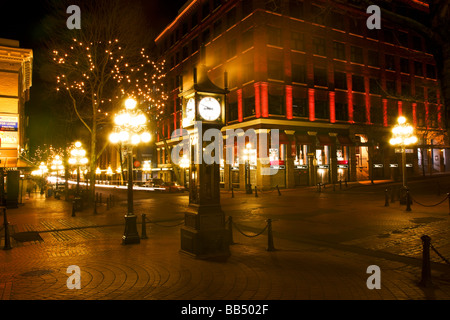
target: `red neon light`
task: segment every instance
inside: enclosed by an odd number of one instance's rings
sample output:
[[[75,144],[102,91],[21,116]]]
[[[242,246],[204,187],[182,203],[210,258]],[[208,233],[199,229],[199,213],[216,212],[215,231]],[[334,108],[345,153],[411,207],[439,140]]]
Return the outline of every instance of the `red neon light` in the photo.
[[[260,87],[260,83],[256,83],[254,84],[255,92],[255,114],[256,118],[260,118],[261,116],[261,96]]]
[[[241,122],[243,121],[243,112],[242,95],[242,89],[238,89],[240,90],[237,90],[237,94],[238,112],[238,121]]]
[[[292,91],[292,86],[288,85],[287,84],[285,89],[286,91],[286,115],[287,119],[293,119],[293,110]]]
[[[348,118],[349,122],[353,123],[353,94],[351,90],[349,90],[348,93]]]
[[[268,83],[264,82],[262,82],[261,85],[261,101],[262,117],[269,117],[269,113],[268,96]]]
[[[336,119],[335,114],[335,92],[331,92],[330,90],[329,95],[329,99],[330,117],[330,121],[331,123],[335,123]]]
[[[401,116],[403,115],[402,101],[398,101],[398,115]]]
[[[309,120],[311,121],[315,121],[315,98],[314,89],[310,88],[309,90],[308,88],[309,107]]]
[[[387,109],[388,107],[388,103],[387,99],[382,99],[383,109],[383,116],[384,126],[387,127],[388,125],[388,113]]]
[[[412,107],[413,123],[414,127],[418,126],[417,125],[417,103],[412,103]]]

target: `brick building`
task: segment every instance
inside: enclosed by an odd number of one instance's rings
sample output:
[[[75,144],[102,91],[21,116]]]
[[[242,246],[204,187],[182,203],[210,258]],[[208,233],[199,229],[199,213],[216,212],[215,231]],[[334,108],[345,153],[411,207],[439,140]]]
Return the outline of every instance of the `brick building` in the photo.
[[[161,59],[166,61],[168,72],[166,77],[169,99],[166,113],[171,115],[163,125],[165,138],[158,136],[157,149],[157,160],[160,177],[166,180],[173,180],[172,167],[165,146],[177,143],[180,139],[171,133],[182,126],[183,110],[185,103],[179,95],[192,77],[193,69],[200,63],[202,47],[209,78],[219,87],[228,89],[225,129],[254,129],[259,132],[280,129],[280,150],[271,150],[271,165],[279,169],[275,176],[262,176],[258,149],[254,145],[251,160],[251,183],[263,189],[276,186],[285,187],[342,181],[401,178],[401,158],[389,144],[390,130],[399,115],[404,115],[415,128],[420,142],[407,157],[409,175],[449,170],[448,138],[444,132],[443,109],[434,60],[423,37],[390,21],[382,20],[382,29],[369,30],[366,25],[368,14],[350,1],[274,0],[190,0],[180,9],[178,15],[155,39]],[[224,188],[236,187],[244,189],[244,165],[237,164],[223,164],[221,178]],[[423,2],[406,0],[402,2],[414,13],[426,12],[428,8]]]

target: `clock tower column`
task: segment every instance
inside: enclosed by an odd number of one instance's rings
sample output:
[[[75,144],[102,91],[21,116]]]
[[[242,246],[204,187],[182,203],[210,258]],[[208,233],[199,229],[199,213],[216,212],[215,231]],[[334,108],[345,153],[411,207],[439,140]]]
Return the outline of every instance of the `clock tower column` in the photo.
[[[190,160],[189,181],[189,206],[185,216],[185,223],[181,230],[181,252],[188,254],[198,259],[221,258],[226,258],[230,255],[229,246],[229,234],[225,227],[225,216],[220,203],[220,160],[212,163],[205,163],[202,151],[212,142],[203,142],[204,132],[210,129],[216,129],[220,132],[221,127],[225,124],[225,110],[227,90],[215,86],[210,80],[204,67],[202,66],[199,73],[194,69],[193,83],[190,89],[183,91],[180,95],[183,99],[183,126],[189,133],[189,156]],[[212,153],[221,152],[217,148]],[[219,158],[212,154],[215,159]]]

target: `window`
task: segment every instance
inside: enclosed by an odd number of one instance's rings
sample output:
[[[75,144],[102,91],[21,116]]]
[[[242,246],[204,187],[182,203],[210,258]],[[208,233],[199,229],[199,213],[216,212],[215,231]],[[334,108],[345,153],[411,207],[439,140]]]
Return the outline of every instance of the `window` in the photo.
[[[369,81],[369,92],[372,94],[381,94],[381,87],[379,82],[378,79],[371,78]]]
[[[423,77],[423,64],[421,62],[415,61],[414,62],[414,67],[415,75],[417,76],[419,76]]]
[[[335,29],[341,30],[345,30],[345,26],[346,18],[345,16],[339,13],[335,12],[331,12],[329,15],[329,26]]]
[[[384,28],[383,33],[384,37],[384,41],[388,43],[394,44],[394,34],[393,30],[388,28]]]
[[[226,16],[227,25],[227,29],[233,26],[236,22],[236,7],[235,7],[229,11]]]
[[[203,20],[205,18],[209,15],[210,11],[209,1],[207,1],[203,4],[202,9],[202,16]]]
[[[347,90],[347,80],[346,73],[342,72],[334,72],[334,84],[336,89],[340,89]]]
[[[213,10],[217,9],[221,4],[222,0],[213,0]]]
[[[227,42],[227,59],[229,59],[235,56],[236,56],[236,39],[233,39]]]
[[[188,31],[188,23],[186,22],[182,24],[182,36],[186,35]]]
[[[291,35],[291,49],[296,50],[303,51],[305,50],[304,41],[304,34],[302,33],[296,32],[292,32]]]
[[[324,38],[319,37],[315,37],[314,39],[313,37],[313,53],[324,56],[326,55],[326,43]]]
[[[359,34],[359,35],[363,34],[363,31],[367,29],[366,20],[358,19],[354,19],[350,18],[349,21],[349,32],[353,34]]]
[[[324,20],[324,9],[320,7],[315,5],[311,5],[311,9],[310,16],[311,21],[320,25],[325,25]]]
[[[436,89],[432,88],[428,88],[428,101],[432,103],[437,103],[437,93]]]
[[[414,50],[421,51],[423,50],[422,45],[422,38],[418,36],[413,36],[412,38],[412,42],[413,48]]]
[[[425,125],[425,116],[426,112],[424,103],[418,102],[420,103],[417,103],[416,107],[417,125],[420,127],[424,127]]]
[[[387,111],[388,124],[391,125],[395,124],[397,123],[398,113],[398,106],[397,101],[393,100],[389,100],[388,102]]]
[[[405,47],[409,47],[408,34],[404,32],[400,31],[398,31],[397,34],[398,41],[401,46]]]
[[[352,90],[354,91],[361,92],[365,92],[364,78],[363,76],[353,75],[352,76]]]
[[[290,0],[289,2],[289,6],[290,16],[294,18],[300,19],[304,19],[304,6],[303,1],[297,0]]]
[[[222,20],[216,20],[218,21],[214,22],[213,29],[213,37],[215,38],[221,34],[222,32]]]
[[[348,107],[347,103],[343,103],[337,102],[335,104],[335,119],[339,121],[348,121]]]
[[[268,44],[276,46],[281,46],[281,28],[271,27],[273,26],[267,26],[267,38]]]
[[[242,34],[242,49],[245,50],[253,46],[253,29],[250,29],[246,31]]]
[[[411,85],[408,83],[402,83],[401,86],[401,92],[402,96],[406,97],[410,97],[411,95]]]
[[[202,36],[202,43],[204,44],[208,43],[211,39],[210,38],[211,34],[210,33],[210,29],[205,29],[207,30],[203,31]]]
[[[374,67],[378,67],[380,66],[379,59],[379,53],[377,51],[369,50],[368,53],[368,65]]]
[[[240,3],[242,3],[242,10],[243,18],[247,16],[253,12],[253,5],[252,0],[244,0]]]
[[[409,60],[405,58],[400,58],[400,71],[403,73],[410,73],[409,62]]]
[[[229,110],[229,121],[239,120],[238,119],[238,103],[236,102],[228,102]]]
[[[364,63],[363,56],[363,49],[359,47],[353,46],[351,46],[351,61],[357,63],[363,64]]]
[[[305,65],[296,64],[292,64],[292,82],[302,83],[306,83],[306,69]]]
[[[243,82],[246,83],[253,80],[254,76],[254,66],[253,61],[249,62],[244,64],[243,73]]]
[[[366,122],[366,109],[365,105],[359,105],[355,104],[354,106],[353,104],[353,119],[355,122],[359,122],[361,123]]]
[[[319,119],[329,119],[329,108],[328,101],[324,100],[315,99],[315,117]]]
[[[372,123],[377,124],[383,124],[384,120],[384,116],[382,108],[381,99],[372,99],[371,102],[370,115],[370,119]]]
[[[437,106],[434,104],[429,104],[428,117],[428,125],[433,128],[437,128],[438,126],[438,115]]]
[[[276,60],[268,60],[268,77],[271,79],[279,80],[283,80],[283,72],[282,61]]]
[[[395,57],[392,55],[385,54],[385,66],[386,70],[390,70],[394,71],[396,69],[395,62]]]
[[[335,59],[346,60],[345,48],[345,44],[343,43],[338,42],[334,41],[333,44],[334,57]]]
[[[327,73],[325,68],[319,68],[315,67],[314,70],[314,84],[318,86],[324,86],[324,87],[328,86]]]
[[[183,47],[182,50],[182,60],[186,59],[189,55],[189,48],[187,45]]]
[[[293,98],[292,109],[293,107],[293,116],[300,117],[308,117],[308,99],[306,98]]]
[[[197,26],[198,22],[198,13],[196,12],[194,13],[193,14],[191,18],[191,28],[195,28],[193,27]]]
[[[416,92],[415,98],[423,101],[424,100],[424,96],[425,88],[420,86],[416,86],[415,88],[415,92]]]
[[[255,115],[255,98],[253,95],[252,97],[248,97],[243,99],[243,113],[244,117],[249,117]]]
[[[427,64],[426,66],[427,78],[434,79],[438,78],[436,76],[436,70],[434,65]]]
[[[265,3],[265,8],[266,10],[278,13],[281,13],[281,0],[266,0]]]
[[[269,94],[269,114],[276,115],[285,115],[285,110],[283,102],[283,96],[279,95],[273,95]]]
[[[392,96],[396,95],[396,85],[395,81],[386,81],[386,88],[387,94]]]
[[[192,53],[197,52],[195,51],[199,50],[199,47],[198,38],[194,38],[191,43],[192,49]]]

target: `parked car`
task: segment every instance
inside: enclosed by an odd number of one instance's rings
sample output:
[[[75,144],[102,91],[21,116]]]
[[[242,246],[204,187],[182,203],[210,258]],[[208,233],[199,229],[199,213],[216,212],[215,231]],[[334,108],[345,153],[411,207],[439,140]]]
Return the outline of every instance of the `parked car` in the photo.
[[[143,185],[143,187],[160,187],[165,182],[161,179],[148,179]]]
[[[184,192],[185,189],[184,186],[181,186],[176,183],[172,182],[164,182],[161,188],[163,188],[165,192]]]

